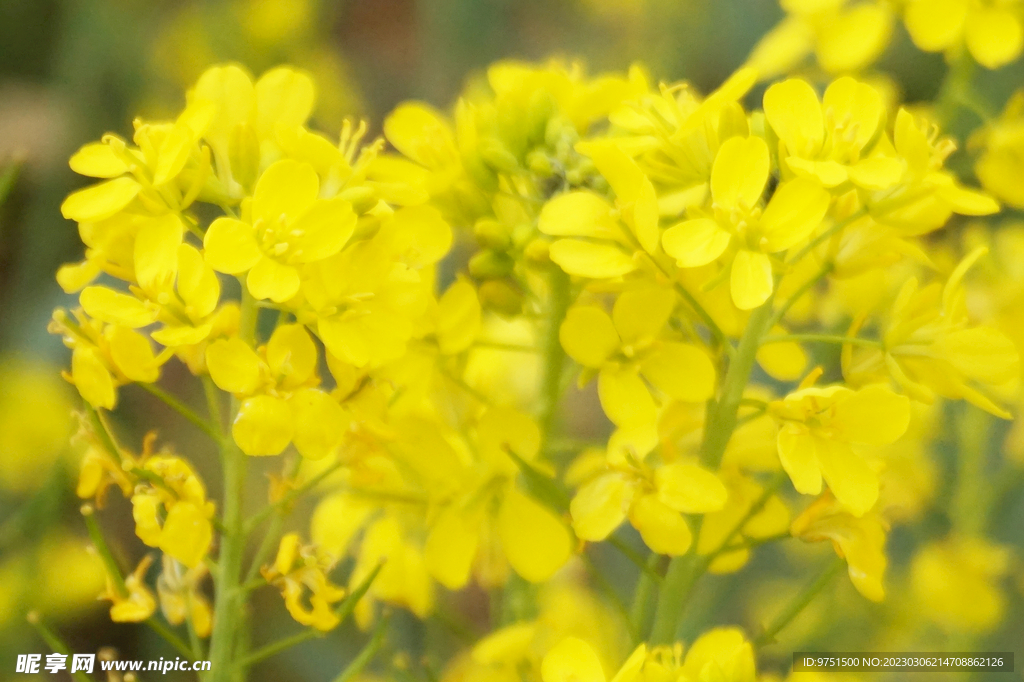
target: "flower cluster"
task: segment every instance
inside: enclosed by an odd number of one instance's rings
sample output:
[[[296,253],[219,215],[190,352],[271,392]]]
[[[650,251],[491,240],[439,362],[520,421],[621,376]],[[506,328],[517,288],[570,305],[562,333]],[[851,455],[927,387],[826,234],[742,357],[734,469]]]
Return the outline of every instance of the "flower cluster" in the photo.
[[[873,61],[887,41],[894,13],[888,3],[784,2],[789,15],[743,67],[706,97],[688,83],[654,84],[639,65],[625,74],[590,76],[578,65],[500,62],[446,113],[422,103],[402,103],[383,123],[383,137],[366,141],[367,123],[347,120],[337,140],[309,128],[317,93],[307,73],[282,66],[253,79],[237,65],[214,66],[201,75],[174,121],[137,121],[131,141],[112,134],[74,154],[71,167],[98,182],[68,196],[61,211],[79,226],[86,257],[61,269],[57,280],[78,304],[55,312],[51,326],[72,350],[69,379],[86,402],[79,495],[101,507],[111,486],[130,499],[139,540],[163,554],[156,599],[145,581],[151,556],[125,579],[105,549],[113,620],[146,622],[160,605],[170,625],[187,622],[198,641],[209,637],[214,670],[230,675],[248,592],[271,584],[295,621],[323,633],[352,615],[360,628],[387,627],[387,611],[404,608],[421,620],[452,618],[440,591],[486,590],[496,595],[489,617],[494,631],[452,662],[445,679],[603,680],[620,664],[598,634],[568,627],[558,610],[591,609],[593,596],[563,583],[594,567],[589,545],[607,542],[639,565],[638,615],[624,624],[638,646],[613,679],[755,680],[754,646],[738,628],[711,629],[685,650],[676,635],[688,591],[704,572],[738,572],[758,545],[791,538],[832,542],[859,593],[882,600],[888,525],[918,513],[931,489],[913,489],[894,476],[931,436],[936,400],[963,401],[1008,420],[1020,371],[1017,346],[1003,329],[978,320],[969,308],[965,279],[987,252],[934,238],[949,223],[994,214],[1020,199],[1005,170],[1017,162],[1019,101],[979,136],[978,189],[963,183],[945,164],[957,146],[924,111],[901,106],[875,84],[849,75],[822,82],[793,76],[771,83],[757,101],[749,93],[813,49],[826,72],[853,72]],[[106,416],[137,383],[209,435],[221,453],[224,497],[213,501],[192,462],[148,438],[137,456],[119,445]],[[988,33],[1012,30],[1011,13],[963,1],[945,13],[909,1],[902,10],[912,37],[926,49],[952,49],[959,40],[986,66],[1006,61]],[[983,593],[989,573],[936,545],[914,565],[918,583],[931,586],[969,571]],[[209,417],[156,384],[175,360],[199,380]],[[247,457],[277,458],[262,510],[245,517]],[[319,498],[307,528],[281,535],[285,517],[303,494]],[[603,417],[587,423],[572,409],[590,394]],[[209,571],[216,586],[212,608],[200,583]]]

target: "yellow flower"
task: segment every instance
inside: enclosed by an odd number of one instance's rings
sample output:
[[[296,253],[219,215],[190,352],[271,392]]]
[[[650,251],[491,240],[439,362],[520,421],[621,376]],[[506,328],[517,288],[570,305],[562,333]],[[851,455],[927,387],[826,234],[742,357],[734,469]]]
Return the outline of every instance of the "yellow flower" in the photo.
[[[954,537],[942,541],[930,543],[918,551],[911,564],[911,584],[913,592],[925,615],[948,631],[953,632],[982,633],[990,630],[1001,622],[1007,605],[1005,596],[999,586],[999,582],[1008,571],[1011,555],[1008,548],[993,544],[981,537]]]
[[[919,401],[930,403],[938,395],[951,399],[964,399],[997,416],[1008,419],[1012,416],[979,389],[997,387],[1018,378],[1019,372],[1019,353],[1011,340],[995,328],[970,325],[962,282],[968,270],[987,250],[981,246],[964,258],[951,274],[944,286],[937,282],[921,288],[916,278],[907,280],[895,300],[883,331],[881,348],[854,349],[848,345],[843,352],[844,375],[851,384],[858,385],[883,380],[890,376],[909,395]]]
[[[1024,8],[1015,0],[907,0],[904,21],[913,41],[920,49],[931,52],[943,51],[952,52],[964,45],[976,61],[991,70],[1014,61],[1024,49]]]
[[[118,323],[105,324],[97,319],[91,319],[80,310],[73,310],[73,321],[63,309],[57,309],[48,328],[49,332],[62,334],[64,344],[72,349],[71,372],[63,375],[93,407],[111,409],[117,404],[117,386],[134,382],[153,383],[159,378],[160,366],[170,356],[164,353],[155,355],[149,339],[129,326]],[[101,287],[92,287],[100,295],[89,301],[94,312],[115,312],[122,301],[131,302],[127,311],[107,316],[135,323],[131,316],[139,314],[148,319],[148,313],[136,298]]]
[[[202,563],[184,572],[180,566],[168,553],[162,556],[162,571],[156,582],[157,593],[162,613],[170,625],[179,625],[188,619],[197,636],[204,638],[210,635],[212,627],[212,610],[208,601],[198,586],[208,572],[206,565]]]
[[[763,80],[794,70],[812,51],[816,55],[818,64],[828,73],[856,72],[867,67],[877,59],[889,44],[894,15],[886,2],[851,2],[847,0],[781,0],[782,7],[788,15],[764,36],[753,49],[746,65],[755,69]]]
[[[779,425],[778,440],[779,458],[798,492],[814,495],[820,494],[822,476],[838,500],[855,516],[862,516],[875,504],[879,492],[878,476],[861,454],[862,449],[892,443],[906,431],[910,417],[909,400],[880,385],[872,385],[856,391],[844,386],[836,385],[821,388],[810,386],[801,388],[769,406],[770,413]]]
[[[216,340],[206,348],[206,363],[212,380],[220,388],[243,399],[232,426],[232,435],[244,453],[254,456],[277,455],[293,442],[302,456],[312,459],[324,457],[336,450],[340,443],[348,420],[343,409],[331,395],[316,387],[319,382],[317,371],[317,348],[304,326],[297,324],[288,324],[277,327],[266,345],[257,352],[238,337]]]
[[[856,588],[864,597],[876,602],[884,599],[883,579],[887,561],[884,550],[888,525],[876,512],[869,512],[859,517],[854,516],[840,503],[827,492],[813,503],[793,521],[790,529],[793,536],[809,542],[831,540],[837,555],[847,561],[850,579]]]
[[[342,361],[360,368],[376,367],[401,357],[413,332],[413,321],[426,310],[429,299],[428,279],[420,275],[422,270],[432,265],[448,252],[452,237],[450,228],[435,208],[422,206],[402,208],[383,218],[378,232],[374,237],[356,242],[330,258],[312,264],[302,287],[302,293],[316,319],[316,332],[330,353]]]
[[[496,554],[524,579],[535,583],[547,580],[570,559],[572,551],[571,534],[560,516],[520,490],[516,481],[520,468],[508,453],[512,453],[533,467],[547,467],[539,458],[540,432],[535,422],[525,415],[509,408],[491,408],[482,414],[476,425],[476,437],[471,447],[478,455],[468,464],[458,462],[459,456],[447,443],[427,437],[413,452],[403,453],[403,459],[423,457],[423,446],[430,443],[433,471],[424,473],[425,486],[437,500],[436,511],[428,521],[430,528],[424,549],[428,569],[433,577],[451,590],[466,585],[475,566],[479,577],[484,575],[487,561]]]
[[[627,136],[610,138],[624,151],[634,157],[636,162],[655,186],[660,214],[665,217],[677,217],[686,209],[703,203],[707,197],[713,161],[722,142],[731,137],[750,133],[747,118],[739,101],[756,82],[756,73],[751,69],[740,69],[726,79],[718,89],[703,98],[690,83],[662,84],[658,92],[647,93],[613,111],[608,118],[616,130],[626,132]]]
[[[627,517],[651,550],[660,554],[681,555],[688,551],[692,542],[692,533],[683,514],[708,514],[723,509],[728,499],[728,492],[717,475],[691,462],[678,462],[656,465],[637,460],[613,457],[608,460],[605,468],[580,487],[570,505],[574,531],[579,538],[593,542],[605,540]]]
[[[612,679],[616,682],[658,682],[664,680],[685,680],[695,682],[754,682],[756,675],[753,648],[740,629],[732,627],[722,627],[707,631],[694,642],[684,659],[682,645],[648,647],[643,643],[631,654]],[[579,638],[569,637],[562,640],[545,655],[541,667],[541,679],[545,682],[604,682],[607,678],[596,654],[589,644]]]
[[[898,158],[872,152],[869,146],[876,141],[876,134],[884,122],[884,107],[882,97],[872,86],[847,77],[832,81],[820,102],[814,90],[806,81],[794,78],[772,85],[764,94],[764,111],[766,119],[778,137],[780,165],[791,174],[815,179],[827,188],[837,188],[848,183],[867,189],[880,190],[893,186],[903,175],[903,165]]]
[[[786,250],[803,240],[819,225],[829,206],[829,195],[817,181],[799,178],[781,184],[763,209],[760,202],[770,175],[770,158],[768,145],[759,137],[733,137],[723,143],[715,159],[711,175],[711,205],[707,210],[691,210],[692,217],[666,230],[661,238],[664,249],[682,267],[695,267],[707,264],[725,254],[730,267],[730,287],[733,301],[738,308],[746,310],[759,306],[771,295],[773,288],[773,269],[769,254]]]
[[[124,579],[127,595],[123,595],[116,589],[112,578],[108,575],[106,590],[100,598],[112,601],[110,612],[111,620],[115,622],[142,622],[152,616],[156,609],[157,602],[152,592],[145,584],[145,575],[152,562],[152,556],[147,555],[140,562],[135,570]]]
[[[242,202],[242,220],[224,217],[213,221],[204,237],[205,259],[215,270],[230,274],[247,273],[246,285],[255,298],[281,302],[289,300],[298,293],[300,285],[299,265],[329,258],[344,246],[355,228],[356,217],[349,202],[341,198],[318,200],[320,181],[312,166],[289,160],[280,160],[271,165],[259,178],[251,202]]]
[[[315,88],[311,78],[305,72],[288,67],[278,67],[265,72],[255,84],[247,72],[236,64],[213,66],[201,75],[191,93],[191,100],[212,102],[214,114],[203,137],[212,150],[215,161],[216,177],[211,179],[200,198],[219,204],[234,204],[250,193],[261,169],[266,168],[281,156],[281,141],[304,124],[312,111],[316,97]]]
[[[627,431],[653,431],[656,421],[657,409],[654,397],[644,380],[670,399],[699,402],[711,397],[715,383],[715,370],[708,355],[694,345],[675,340],[664,330],[676,304],[675,294],[669,289],[641,287],[628,290],[619,295],[610,316],[595,306],[577,306],[570,309],[559,331],[560,341],[567,354],[587,369],[580,377],[581,383],[597,372],[599,397],[605,412],[613,423]]]
[[[904,173],[897,184],[889,188],[862,192],[860,198],[868,210],[870,216],[879,223],[894,229],[903,236],[917,236],[942,227],[953,213],[975,216],[988,215],[999,212],[999,204],[987,194],[961,185],[954,174],[943,168],[946,159],[956,148],[955,142],[947,137],[941,137],[937,125],[922,117],[916,117],[901,106],[896,116],[891,143],[886,136],[879,139],[875,152],[880,156],[894,156],[904,163]]]
[[[206,500],[205,488],[190,466],[183,459],[170,455],[157,455],[148,458],[141,467],[160,483],[155,483],[146,477],[145,483],[138,486],[131,498],[138,537],[147,545],[158,548],[190,568],[198,566],[206,556],[213,539],[212,519],[214,512],[214,503]]]
[[[1018,209],[1024,209],[1024,188],[1013,180],[1024,174],[1024,91],[1018,91],[1009,100],[1000,118],[979,131],[972,139],[972,143],[983,145],[984,150],[975,163],[975,172],[982,186],[1003,202]]]
[[[261,573],[266,580],[280,588],[288,611],[296,621],[324,632],[334,629],[341,621],[334,611],[333,605],[345,596],[346,591],[330,582],[328,575],[334,564],[334,559],[313,547],[300,545],[301,540],[296,532],[282,536],[274,565],[261,567]]]
[[[17,494],[30,492],[41,487],[67,448],[67,442],[72,430],[72,395],[58,377],[57,372],[46,364],[24,358],[0,356],[0,454],[0,488]]]
[[[614,206],[601,196],[589,190],[580,190],[559,195],[545,204],[538,219],[538,228],[542,233],[557,238],[549,247],[550,258],[569,274],[598,279],[619,277],[636,269],[634,254],[639,249],[653,255],[658,248],[659,230],[659,215],[656,195],[652,183],[632,159],[612,143],[591,142],[579,145],[581,151],[590,156],[598,170],[612,188],[616,198]]]
[[[70,167],[79,174],[107,180],[71,194],[62,204],[61,211],[65,218],[82,222],[93,222],[109,218],[133,204],[138,212],[157,215],[184,210],[196,199],[210,170],[209,153],[203,154],[198,143],[210,124],[215,109],[210,102],[199,99],[192,101],[173,124],[154,124],[138,122],[134,138],[137,147],[129,147],[125,141],[114,135],[106,135],[102,141],[84,146],[70,160]]]

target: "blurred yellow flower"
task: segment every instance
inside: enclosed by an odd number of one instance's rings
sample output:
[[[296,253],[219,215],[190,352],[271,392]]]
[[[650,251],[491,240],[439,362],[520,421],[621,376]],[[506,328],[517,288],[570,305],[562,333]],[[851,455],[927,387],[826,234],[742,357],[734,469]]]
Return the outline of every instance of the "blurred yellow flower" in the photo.
[[[911,584],[913,592],[925,615],[950,632],[982,633],[991,630],[1000,622],[1007,606],[1007,600],[998,583],[1009,571],[1011,557],[1010,550],[980,537],[967,537],[955,536],[945,540],[928,544],[917,552],[911,565]]]
[[[965,45],[972,57],[985,67],[994,69],[1014,61],[1024,49],[1024,6],[1017,0],[907,0],[904,19],[908,31],[914,42],[920,49],[931,52],[944,51],[951,52]]]

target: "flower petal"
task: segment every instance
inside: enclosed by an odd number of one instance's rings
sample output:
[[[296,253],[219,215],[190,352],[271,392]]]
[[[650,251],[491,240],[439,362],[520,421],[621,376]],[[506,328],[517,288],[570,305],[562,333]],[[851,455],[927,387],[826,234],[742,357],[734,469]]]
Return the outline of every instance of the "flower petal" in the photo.
[[[133,177],[125,176],[90,186],[75,192],[66,198],[61,206],[62,215],[67,219],[82,222],[93,222],[112,216],[127,206],[140,193],[141,187]]]
[[[567,313],[560,327],[559,336],[562,347],[569,356],[585,367],[598,368],[619,348],[620,340],[610,317],[602,309],[592,306],[574,306]]]
[[[541,582],[548,579],[567,562],[572,553],[571,536],[563,522],[550,511],[513,487],[507,492],[498,515],[497,530],[504,551],[509,563],[518,574],[529,582]]]
[[[673,510],[684,513],[702,514],[721,510],[725,505],[729,494],[717,475],[694,464],[677,462],[659,467],[655,472],[655,485],[659,500]]]
[[[605,279],[619,277],[635,270],[636,266],[631,256],[623,252],[619,247],[608,244],[599,244],[570,239],[560,239],[550,245],[549,252],[551,260],[557,264],[568,274],[597,279]]]
[[[570,504],[570,510],[574,531],[580,539],[597,542],[606,539],[625,519],[628,506],[632,499],[633,491],[621,474],[611,473],[601,475],[580,488]]]
[[[221,217],[213,221],[207,230],[204,239],[204,259],[216,271],[228,274],[239,274],[252,268],[260,259],[262,255],[256,240],[253,229],[249,224],[233,218]]]
[[[830,204],[830,195],[818,182],[808,179],[798,178],[779,186],[762,215],[760,225],[765,240],[764,249],[773,253],[787,249],[806,238],[821,222]]]
[[[711,262],[723,253],[731,241],[731,235],[720,227],[715,220],[708,218],[700,218],[681,222],[667,229],[662,236],[662,244],[664,251],[676,259],[678,267],[698,267]]]
[[[657,411],[654,401],[643,382],[635,372],[628,369],[616,369],[608,368],[601,371],[598,378],[598,393],[602,407],[610,420],[618,426],[628,429],[635,427],[643,427],[656,421]]]
[[[822,484],[821,473],[815,449],[815,439],[800,427],[786,424],[782,426],[779,431],[777,441],[780,460],[783,467],[791,479],[796,490],[802,494],[816,495],[820,494]]]
[[[243,401],[232,426],[232,434],[235,441],[244,453],[251,456],[266,456],[279,454],[286,448],[291,440],[293,431],[293,418],[287,402],[280,398],[267,395],[259,395]]]
[[[824,117],[821,104],[815,91],[805,80],[795,78],[771,85],[764,94],[763,107],[766,119],[780,139],[784,142],[789,153],[806,158],[813,157],[819,151],[824,140]]]
[[[838,501],[855,516],[860,517],[874,506],[879,494],[879,477],[869,466],[866,461],[847,444],[825,439],[815,438],[815,449],[822,475]]]
[[[769,151],[767,145],[760,137],[734,137],[727,140],[721,145],[713,163],[710,182],[711,191],[714,202],[727,209],[738,208],[751,208],[757,204],[767,182],[769,173]]]
[[[1024,30],[1021,23],[1022,19],[1019,11],[1015,12],[1008,7],[990,7],[982,6],[969,13],[966,22],[966,42],[971,55],[981,64],[990,69],[996,69],[1013,61],[1019,56],[1024,48]]]
[[[692,544],[692,533],[683,516],[660,501],[656,494],[651,493],[643,496],[635,502],[629,514],[630,521],[640,534],[647,546],[656,553],[677,556],[685,554]]]
[[[253,223],[262,220],[272,224],[278,224],[283,217],[289,223],[306,211],[316,199],[319,191],[319,178],[311,165],[288,159],[273,162],[264,172],[255,186],[251,207]]]
[[[690,402],[701,402],[711,397],[715,387],[715,369],[708,355],[694,345],[674,342],[665,342],[658,345],[641,363],[641,372],[645,378],[661,391],[675,399]]]
[[[614,238],[617,234],[616,220],[612,215],[612,207],[605,199],[590,191],[575,191],[557,195],[545,204],[538,219],[538,228],[542,233],[552,236],[587,236],[601,238]]]
[[[293,266],[280,263],[271,258],[263,256],[247,273],[246,283],[250,293],[257,299],[268,299],[279,303],[289,300],[298,293],[300,286],[300,280],[297,269]]]

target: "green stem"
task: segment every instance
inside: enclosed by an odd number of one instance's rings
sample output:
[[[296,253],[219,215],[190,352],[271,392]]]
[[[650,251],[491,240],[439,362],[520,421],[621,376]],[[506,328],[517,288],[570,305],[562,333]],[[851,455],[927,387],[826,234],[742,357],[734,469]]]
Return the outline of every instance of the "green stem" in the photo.
[[[834,263],[828,262],[820,269],[816,275],[805,282],[796,290],[792,296],[779,306],[772,316],[768,328],[771,329],[781,321],[792,307],[796,303],[807,293],[812,289],[830,273],[834,267]]]
[[[53,652],[69,657],[71,656],[71,650],[63,640],[45,623],[37,612],[33,611],[27,615],[27,620],[33,627],[46,644],[50,647]],[[70,674],[79,682],[92,682],[92,678],[87,675],[84,671],[79,670]],[[70,671],[70,661],[67,661],[68,669]]]
[[[238,665],[243,669],[304,642],[325,636],[326,633],[313,628],[309,628],[298,633],[280,639],[258,649],[239,661]]]
[[[818,342],[840,344],[846,344],[866,346],[881,348],[882,344],[880,340],[826,334],[806,333],[800,333],[798,334],[792,334],[768,336],[762,340],[762,345],[792,342]]]
[[[651,645],[668,644],[674,641],[683,610],[696,583],[706,570],[709,564],[708,559],[692,552],[686,555],[674,557],[670,563],[658,598],[650,639]]]
[[[386,615],[379,622],[371,639],[347,667],[335,678],[334,682],[348,682],[361,674],[384,644],[389,619]]]
[[[959,533],[970,537],[984,533],[986,520],[992,499],[989,494],[993,486],[989,483],[985,474],[985,459],[990,437],[989,430],[991,420],[988,413],[972,405],[963,404],[956,425],[959,443],[957,463],[958,467],[952,519],[954,527]]]
[[[214,606],[214,619],[210,642],[211,682],[230,682],[234,668],[232,662],[245,593],[240,584],[245,536],[243,525],[243,501],[246,472],[246,456],[229,437],[219,438],[223,475],[223,523],[225,529],[221,536],[221,545],[218,560],[218,573]],[[239,336],[247,344],[254,347],[258,312],[254,301],[243,282],[242,287],[241,314]],[[232,399],[232,420],[239,411],[239,401]]]
[[[831,581],[843,569],[844,563],[839,557],[835,557],[821,574],[791,601],[786,607],[756,639],[754,643],[755,649],[774,643],[777,634],[796,618]]]
[[[785,259],[787,263],[794,263],[798,262],[812,251],[816,247],[830,238],[855,221],[866,215],[868,211],[866,207],[860,209],[843,219],[837,222],[814,238],[797,252],[793,257]]]
[[[155,384],[141,383],[137,383],[140,387],[163,402],[169,407],[205,433],[216,442],[220,442],[221,436],[218,429],[197,414],[189,407],[172,395],[168,393]]]
[[[280,512],[285,509],[300,496],[304,494],[342,467],[343,463],[339,461],[328,467],[301,485],[292,489],[280,498],[251,517],[245,524],[245,533],[248,534],[254,531],[257,527],[274,514]]]
[[[585,551],[580,555],[596,585],[606,596],[620,616],[634,645],[639,643],[640,639],[639,631],[634,628],[629,608],[621,598],[612,582],[606,577],[589,554]]]
[[[762,339],[770,328],[774,294],[766,302],[752,312],[735,354],[730,361],[719,398],[709,408],[700,454],[702,465],[711,470],[717,469],[737,423],[737,413],[755,361],[757,351]],[[696,537],[689,555],[673,558],[666,573],[657,604],[651,636],[651,644],[667,644],[673,641],[686,603],[695,584],[710,563],[709,558],[696,556]]]
[[[661,556],[652,552],[645,565],[648,569],[640,573],[634,592],[632,604],[630,610],[630,621],[635,632],[640,633],[647,631],[647,624],[651,614],[651,602],[657,591],[657,582],[650,576],[657,575],[657,570],[661,560]]]
[[[547,327],[543,341],[543,350],[544,366],[542,382],[542,399],[539,422],[542,435],[542,451],[546,446],[551,436],[561,395],[561,381],[566,357],[559,338],[560,327],[570,304],[570,277],[556,265],[552,265],[549,277],[550,293],[550,306],[547,318]]]
[[[756,358],[756,354],[763,338],[768,331],[771,318],[774,296],[752,312],[749,318],[735,356],[730,364],[724,380],[720,397],[712,407],[701,447],[701,461],[704,466],[713,470],[717,469],[736,424],[738,410]]]
[[[202,378],[209,416],[211,421],[216,427],[218,431],[219,438],[223,438],[223,423],[221,413],[220,395],[217,388],[209,374],[205,374]]]

